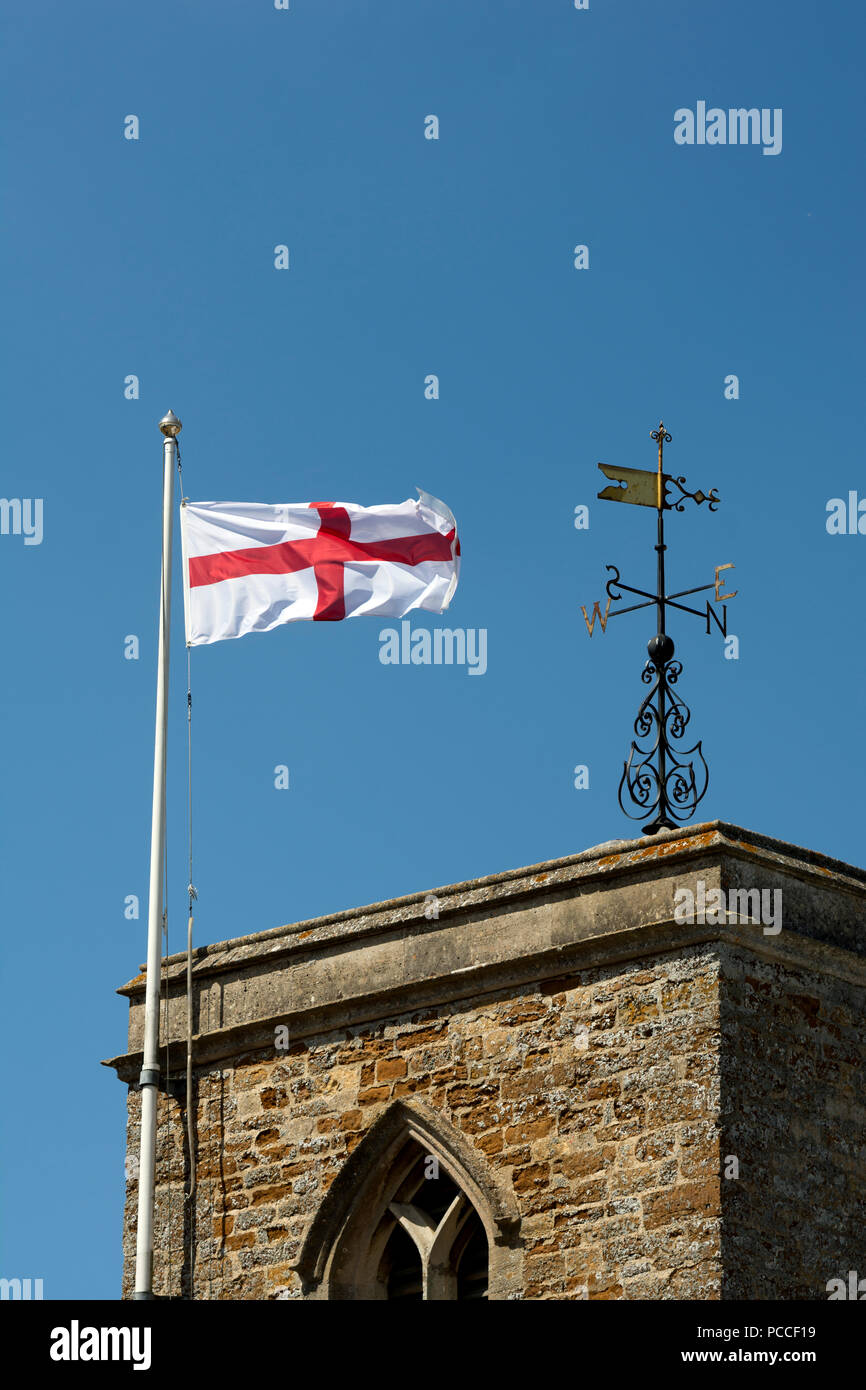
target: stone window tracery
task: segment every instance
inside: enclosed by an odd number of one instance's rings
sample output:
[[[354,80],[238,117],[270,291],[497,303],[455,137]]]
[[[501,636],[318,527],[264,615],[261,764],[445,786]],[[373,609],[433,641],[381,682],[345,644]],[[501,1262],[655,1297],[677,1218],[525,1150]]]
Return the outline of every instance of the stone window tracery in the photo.
[[[441,1170],[437,1156],[426,1154],[416,1142],[416,1161],[401,1185],[396,1198],[388,1203],[372,1241],[377,1250],[384,1234],[385,1242],[376,1276],[388,1299],[437,1301],[487,1298],[488,1244],[484,1227],[472,1203],[450,1175]]]
[[[296,1266],[302,1280],[303,1296],[333,1300],[458,1301],[509,1297],[519,1275],[522,1246],[518,1236],[519,1218],[514,1199],[495,1182],[480,1153],[441,1116],[426,1107],[395,1102],[378,1120],[349,1158],[330,1187],[305,1238]]]

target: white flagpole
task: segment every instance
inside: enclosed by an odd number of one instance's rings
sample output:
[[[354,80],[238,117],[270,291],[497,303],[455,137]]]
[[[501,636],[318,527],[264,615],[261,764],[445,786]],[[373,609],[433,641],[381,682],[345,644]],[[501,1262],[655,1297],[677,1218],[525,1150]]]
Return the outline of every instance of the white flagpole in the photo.
[[[177,435],[182,425],[170,410],[158,425],[164,437],[163,486],[163,527],[153,791],[143,1061],[140,1077],[141,1115],[135,1289],[135,1300],[153,1299],[152,1282],[157,1100],[159,1076],[159,996],[165,848],[166,747],[172,559],[172,518]]]

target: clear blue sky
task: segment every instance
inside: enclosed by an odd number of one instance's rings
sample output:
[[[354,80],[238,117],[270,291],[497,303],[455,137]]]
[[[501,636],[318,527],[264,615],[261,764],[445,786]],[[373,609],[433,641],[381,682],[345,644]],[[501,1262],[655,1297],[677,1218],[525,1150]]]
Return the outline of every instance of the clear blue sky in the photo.
[[[862,864],[864,654],[859,618],[866,537],[826,534],[827,499],[866,489],[863,461],[862,7],[851,3],[595,0],[581,13],[567,0],[296,0],[282,13],[268,0],[148,0],[147,5],[8,1],[4,6],[4,496],[44,499],[43,543],[0,535],[3,603],[3,1276],[43,1277],[46,1298],[118,1296],[126,1091],[98,1060],[124,1050],[128,1007],[112,991],[136,972],[145,952],[159,554],[161,442],[156,423],[169,406],[181,416],[185,491],[198,500],[399,502],[418,484],[447,501],[460,523],[464,572],[446,623],[488,630],[488,672],[380,664],[378,619],[292,626],[193,651],[197,933],[200,944],[577,851],[633,831],[615,804],[653,618],[636,613],[588,639],[578,606],[601,596],[606,562],[639,588],[653,579],[654,513],[596,501],[599,462],[654,468],[650,431],[662,415],[673,436],[667,462],[695,488],[719,487],[722,508],[669,516],[669,579],[677,589],[712,580],[713,565],[734,561],[729,627],[740,639],[740,660],[724,660],[722,639],[685,615],[670,624],[685,666],[681,685],[712,771],[699,819],[722,818]],[[178,552],[170,727],[169,853],[171,949],[184,944],[186,867],[185,659]],[[783,151],[674,144],[674,111],[698,104],[783,109]],[[126,895],[141,895],[142,918],[124,920]],[[572,525],[578,503],[592,505],[588,532]],[[125,635],[140,637],[141,660],[124,660]],[[575,764],[589,765],[590,789],[573,789]],[[290,246],[291,270],[273,269],[278,243]],[[574,245],[589,246],[589,270],[573,269]],[[290,790],[274,789],[275,765],[290,767]],[[440,376],[440,400],[424,399],[427,374]],[[140,140],[123,138],[127,115],[140,117]],[[123,399],[128,374],[140,377],[140,399]],[[739,376],[740,399],[724,399],[726,375]],[[440,118],[439,141],[423,138],[428,114]]]

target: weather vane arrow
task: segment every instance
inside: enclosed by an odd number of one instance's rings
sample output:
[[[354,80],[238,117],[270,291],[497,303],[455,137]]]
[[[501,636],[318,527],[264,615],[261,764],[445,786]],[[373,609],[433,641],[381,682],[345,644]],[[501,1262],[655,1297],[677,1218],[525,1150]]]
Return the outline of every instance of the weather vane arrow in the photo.
[[[666,631],[666,608],[674,608],[706,619],[706,631],[710,634],[713,622],[727,637],[727,600],[735,598],[738,591],[725,591],[721,572],[735,567],[730,563],[716,566],[712,582],[669,595],[665,589],[664,511],[685,511],[685,501],[708,502],[710,511],[715,511],[720,501],[717,492],[687,491],[685,477],[674,477],[663,471],[664,445],[673,439],[662,423],[650,435],[658,445],[657,472],[598,464],[599,469],[614,485],[605,487],[598,495],[599,499],[652,507],[657,510],[657,588],[655,594],[623,584],[617,566],[605,566],[614,575],[606,583],[607,603],[604,614],[596,600],[591,617],[581,608],[591,638],[597,618],[604,634],[609,618],[655,605],[658,629],[648,644],[649,658],[641,678],[651,688],[641,704],[633,727],[638,740],[650,741],[648,748],[633,739],[619,786],[618,798],[622,811],[631,818],[654,817],[642,830],[652,835],[692,816],[707,790],[709,775],[700,740],[689,748],[680,746],[692,715],[675,690],[683,665],[674,659],[674,643]],[[722,619],[708,598],[705,613],[678,600],[713,588],[715,605],[721,604]],[[645,600],[611,611],[611,603],[621,601],[623,591]],[[628,810],[623,800],[624,791],[637,811]],[[672,487],[678,490],[670,501],[669,492]]]

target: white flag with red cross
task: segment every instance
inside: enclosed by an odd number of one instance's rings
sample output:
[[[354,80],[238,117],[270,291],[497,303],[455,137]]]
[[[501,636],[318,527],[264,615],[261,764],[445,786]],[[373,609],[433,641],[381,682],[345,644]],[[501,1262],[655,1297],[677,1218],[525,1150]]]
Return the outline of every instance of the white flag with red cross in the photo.
[[[419,489],[419,499],[370,507],[349,503],[325,502],[278,505],[228,502],[184,502],[181,507],[181,524],[187,645],[207,644],[301,620],[332,621],[363,615],[401,617],[416,607],[440,614],[447,608],[458,584],[460,550],[455,519],[446,505]]]

